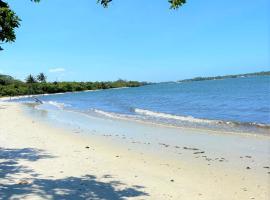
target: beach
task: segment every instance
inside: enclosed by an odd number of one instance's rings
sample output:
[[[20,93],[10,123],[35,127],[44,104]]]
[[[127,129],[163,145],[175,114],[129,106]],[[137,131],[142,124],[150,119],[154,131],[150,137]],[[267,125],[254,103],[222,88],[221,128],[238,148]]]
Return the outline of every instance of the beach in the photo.
[[[252,4],[245,1],[191,1],[183,0],[149,1],[123,1],[107,0],[85,1],[43,1],[39,0],[17,1],[0,0],[0,200],[270,200],[270,86],[269,21],[270,1],[262,0]]]
[[[37,118],[31,117],[25,113],[22,104],[2,102],[0,106],[0,120],[1,124],[0,135],[0,199],[208,199],[232,199],[269,199],[270,192],[269,145],[269,137],[241,136],[227,135],[228,141],[235,141],[235,146],[240,146],[238,150],[231,144],[226,142],[218,144],[206,144],[213,147],[208,149],[195,143],[197,137],[209,138],[214,137],[220,138],[215,134],[193,133],[194,144],[188,138],[184,146],[178,146],[159,142],[152,146],[153,141],[143,142],[132,140],[128,141],[123,135],[120,139],[118,134],[113,135],[104,130],[104,134],[86,133],[77,129],[64,128],[50,125]],[[179,129],[179,135],[187,133],[191,130]],[[122,131],[121,126],[117,126],[119,133]],[[213,148],[220,152],[210,152]],[[147,131],[154,130],[151,126]],[[219,145],[224,149],[219,151]],[[250,143],[254,148],[249,148]],[[130,129],[122,127],[126,130]]]

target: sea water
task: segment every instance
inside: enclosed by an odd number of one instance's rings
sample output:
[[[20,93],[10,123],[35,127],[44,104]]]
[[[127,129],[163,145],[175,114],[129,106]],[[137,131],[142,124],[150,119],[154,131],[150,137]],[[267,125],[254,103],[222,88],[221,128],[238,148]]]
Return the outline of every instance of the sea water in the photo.
[[[182,127],[206,129],[227,131],[234,132],[244,132],[270,134],[270,76],[258,76],[256,77],[248,77],[217,80],[186,82],[173,82],[152,84],[135,88],[126,88],[81,92],[41,96],[38,98],[44,102],[44,104],[36,106],[36,109],[50,110],[55,109],[59,109],[63,111],[70,111],[93,116],[124,120],[132,120],[140,122],[177,127]],[[30,98],[15,100],[25,102],[34,101]]]

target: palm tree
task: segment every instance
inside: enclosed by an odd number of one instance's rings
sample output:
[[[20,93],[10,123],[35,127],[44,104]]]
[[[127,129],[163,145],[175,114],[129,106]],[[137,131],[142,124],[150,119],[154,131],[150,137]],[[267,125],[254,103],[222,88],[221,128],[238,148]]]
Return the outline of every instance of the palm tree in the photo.
[[[33,84],[31,83],[36,83],[37,81],[34,76],[33,77],[30,73],[29,77],[28,75],[25,80],[26,80],[26,83]]]
[[[45,83],[47,78],[44,73],[41,73],[37,75],[37,79],[40,83],[41,82]]]

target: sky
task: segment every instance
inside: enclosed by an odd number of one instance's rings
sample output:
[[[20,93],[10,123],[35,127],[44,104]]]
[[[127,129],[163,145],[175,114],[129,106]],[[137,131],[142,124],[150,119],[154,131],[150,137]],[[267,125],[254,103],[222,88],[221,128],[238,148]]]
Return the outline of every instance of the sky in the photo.
[[[172,81],[199,76],[210,76],[265,71],[270,70],[270,5],[269,0],[248,1],[244,0],[206,0],[202,1],[188,0],[184,6],[177,10],[170,10],[167,0],[114,0],[109,8],[104,8],[97,4],[95,0],[82,0],[78,1],[60,0],[42,0],[38,5],[27,0],[7,0],[22,20],[21,26],[17,31],[17,42],[1,45],[5,50],[0,52],[0,73],[11,75],[19,79],[23,79],[29,74],[45,73],[51,81],[104,81],[120,79],[161,82],[161,81]]]

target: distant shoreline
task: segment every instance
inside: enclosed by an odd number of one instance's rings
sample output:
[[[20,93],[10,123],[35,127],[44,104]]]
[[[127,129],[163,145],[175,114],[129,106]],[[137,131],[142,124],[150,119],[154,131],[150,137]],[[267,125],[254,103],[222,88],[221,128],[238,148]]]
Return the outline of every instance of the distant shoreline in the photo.
[[[29,75],[28,80],[25,82],[17,80],[12,77],[8,75],[4,75],[0,74],[0,97],[6,97],[32,95],[47,94],[51,94],[71,92],[78,92],[90,90],[109,89],[115,88],[132,87],[137,87],[142,86],[147,84],[146,82],[132,81],[128,81],[120,79],[116,81],[96,82],[46,82],[46,76],[44,80],[37,80],[31,75]]]
[[[228,75],[221,76],[205,77],[197,77],[189,79],[185,79],[177,81],[178,82],[188,82],[201,81],[214,80],[218,80],[232,78],[244,78],[248,77],[265,76],[270,76],[270,71],[264,71],[262,72],[248,73],[244,74]]]
[[[37,97],[44,96],[50,96],[64,94],[73,93],[71,94],[75,93],[90,92],[91,92],[107,90],[114,90],[118,89],[133,88],[131,87],[121,87],[117,88],[101,89],[91,90],[75,91],[71,92],[67,92],[53,93],[36,94],[30,95],[24,95],[12,96],[0,97],[0,102],[3,101],[13,100],[27,98]],[[139,87],[141,87],[140,85]]]

